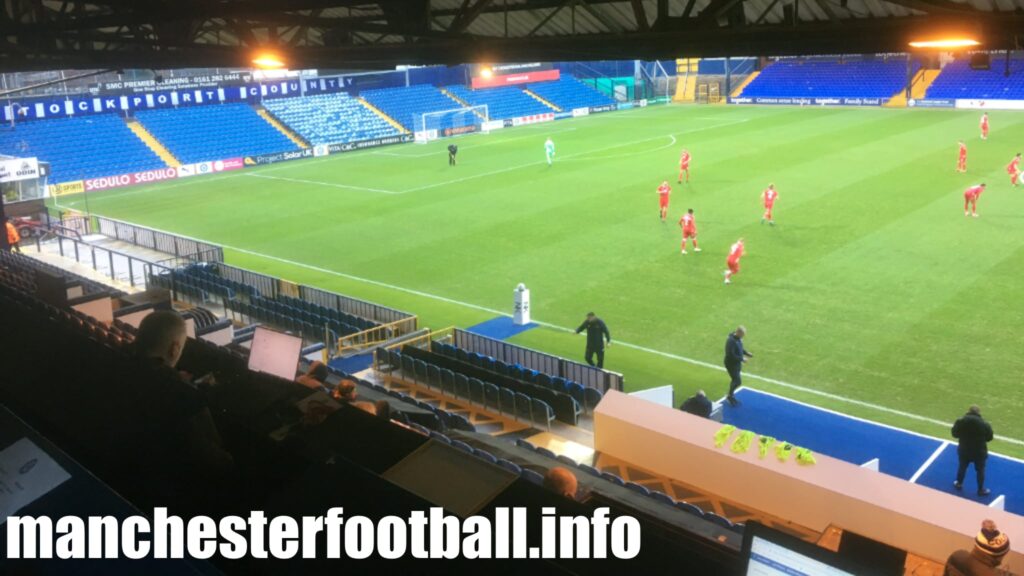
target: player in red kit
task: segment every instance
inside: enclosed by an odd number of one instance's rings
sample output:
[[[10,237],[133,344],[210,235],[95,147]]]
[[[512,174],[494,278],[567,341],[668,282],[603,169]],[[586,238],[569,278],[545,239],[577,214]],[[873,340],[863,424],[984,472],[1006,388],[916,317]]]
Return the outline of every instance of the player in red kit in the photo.
[[[1010,177],[1011,184],[1015,187],[1018,185],[1020,178],[1021,170],[1020,172],[1021,153],[1017,153],[1015,156],[1007,166],[1006,170]]]
[[[989,120],[986,112],[982,116],[980,122],[981,139],[985,140],[987,139],[989,131]]]
[[[969,216],[978,217],[976,208],[978,199],[985,189],[986,185],[983,183],[968,188],[964,193],[965,205],[965,216]]]
[[[740,258],[745,254],[744,243],[743,239],[741,237],[736,243],[731,246],[727,262],[728,269],[724,272],[725,277],[724,284],[731,284],[731,277],[739,273],[740,271]]]
[[[679,224],[682,229],[682,235],[681,254],[687,254],[686,247],[687,243],[687,239],[692,239],[694,252],[700,252],[701,250],[698,246],[696,237],[697,233],[693,211],[693,209],[688,209],[687,213],[680,219]]]
[[[774,226],[773,211],[774,204],[778,197],[778,193],[773,184],[769,184],[768,188],[763,191],[761,196],[765,210],[761,222],[763,224],[767,220],[770,225]]]
[[[671,193],[671,189],[667,182],[668,181],[663,181],[657,190],[659,196],[660,216],[661,220],[665,222],[667,216],[669,204],[669,197]]]
[[[967,152],[967,148],[964,142],[961,140],[959,143],[959,147],[957,167],[957,172],[966,172]]]
[[[681,152],[680,163],[680,170],[678,179],[678,183],[683,183],[683,175],[685,172],[686,178],[686,182],[689,183],[689,167],[691,159],[690,153],[685,149]]]

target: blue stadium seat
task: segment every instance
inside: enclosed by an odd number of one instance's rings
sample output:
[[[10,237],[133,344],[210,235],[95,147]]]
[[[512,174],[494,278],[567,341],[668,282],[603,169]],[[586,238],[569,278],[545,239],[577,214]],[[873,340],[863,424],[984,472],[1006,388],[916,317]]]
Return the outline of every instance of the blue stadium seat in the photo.
[[[721,527],[731,530],[733,529],[733,523],[727,519],[712,512],[704,512],[704,518],[709,521]]]
[[[969,57],[964,56],[945,65],[926,92],[926,98],[951,99],[997,99],[1020,100],[1024,99],[1024,58],[1010,58],[1010,75],[1004,75],[1004,65],[993,62],[990,70],[976,70],[971,68]]]
[[[483,407],[484,404],[484,383],[480,380],[476,378],[468,378],[468,398],[471,402]]]
[[[610,482],[619,486],[625,486],[625,481],[620,477],[614,474],[607,472],[602,472],[601,475],[602,478]]]
[[[436,431],[430,431],[429,436],[431,438],[446,444],[451,444],[450,438],[446,435]]]
[[[470,454],[474,454],[474,449],[469,445],[461,440],[451,439],[451,446],[461,450]]]
[[[704,513],[702,509],[692,504],[682,501],[676,501],[675,506],[679,509],[685,512],[698,516],[703,517]]]
[[[531,406],[531,419],[534,424],[542,424],[548,429],[550,429],[551,422],[556,418],[553,410],[549,404],[537,398],[530,398]]]
[[[542,446],[537,446],[535,450],[540,455],[553,459],[557,459],[557,455],[554,452],[547,448]]]
[[[464,107],[461,103],[443,94],[439,89],[429,85],[416,85],[407,87],[381,89],[364,91],[359,95],[410,131],[422,130],[422,115],[425,113],[460,109]],[[441,116],[438,124],[427,128],[435,128],[440,130],[474,125],[479,120],[468,114]]]
[[[578,466],[577,462],[571,458],[565,455],[558,455],[557,460],[562,463],[574,468]]]
[[[492,454],[484,450],[478,449],[474,449],[473,453],[478,457],[492,464],[497,464],[497,458]]]
[[[659,491],[651,491],[650,494],[651,498],[664,504],[671,506],[675,506],[675,500],[671,497],[664,493]]]
[[[25,121],[0,126],[0,154],[16,157],[36,157],[51,164],[50,184],[164,168],[168,166],[129,129],[124,119],[117,114],[98,114],[87,116]]]
[[[518,419],[529,422],[532,420],[531,409],[531,399],[528,395],[517,392],[515,394],[515,412]]]
[[[455,396],[454,379],[455,375],[451,370],[443,368],[440,370],[441,378],[441,389],[444,394],[450,396]]]
[[[515,407],[515,394],[511,389],[505,388],[499,388],[499,406],[502,413],[517,419]]]
[[[544,477],[539,473],[524,467],[521,471],[521,477],[539,486],[543,484]]]
[[[497,464],[503,468],[513,473],[518,475],[522,472],[522,468],[518,465],[510,461],[503,459],[498,459]]]
[[[741,97],[869,98],[889,99],[905,87],[908,72],[906,60],[900,57],[889,59],[859,60],[840,62],[834,59],[786,59],[777,61],[767,66],[744,88]],[[920,65],[915,61],[910,72],[915,74]]]
[[[500,398],[500,391],[499,387],[491,383],[487,382],[483,383],[484,391],[484,404],[485,408],[499,412],[501,411]]]
[[[563,74],[559,80],[548,82],[528,84],[525,87],[561,109],[567,111],[577,108],[584,108],[614,104],[614,100],[592,87],[570,75]]]
[[[649,497],[651,493],[649,489],[641,485],[634,482],[626,482],[625,487],[630,490]]]
[[[455,373],[454,378],[454,392],[456,396],[465,399],[469,399],[469,379],[465,374],[459,373]]]
[[[356,98],[352,97],[345,93],[336,93],[290,98],[283,98],[264,100],[263,105],[268,111],[307,141],[313,144],[330,144],[362,141],[383,138],[400,134],[399,130],[371,110]]]
[[[603,395],[601,391],[597,389],[589,387],[585,387],[583,391],[583,398],[584,400],[582,404],[587,412],[593,412],[603,397]]]
[[[538,449],[534,445],[525,439],[518,438],[515,443],[517,447],[523,448],[528,450],[534,452]]]
[[[554,109],[533,98],[517,87],[509,87],[487,88],[474,90],[464,86],[454,85],[445,88],[449,93],[473,106],[487,105],[487,118],[492,119],[508,119],[554,112]]]
[[[587,473],[593,476],[597,477],[601,477],[601,472],[594,467],[586,464],[578,464],[578,468]]]
[[[243,103],[203,105],[170,109],[140,110],[136,112],[136,117],[156,139],[169,149],[178,160],[184,163],[191,163],[297,150],[298,146],[256,113],[251,105]]]

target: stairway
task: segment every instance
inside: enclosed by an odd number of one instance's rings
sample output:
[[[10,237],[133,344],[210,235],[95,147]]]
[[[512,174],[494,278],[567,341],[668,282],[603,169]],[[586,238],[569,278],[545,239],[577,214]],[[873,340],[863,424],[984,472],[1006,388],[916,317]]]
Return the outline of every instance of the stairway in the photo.
[[[160,142],[137,120],[129,117],[126,121],[127,127],[141,140],[169,167],[179,167],[182,163]]]
[[[694,58],[676,59],[677,71],[677,78],[676,91],[672,99],[675,102],[695,102],[695,97],[699,66],[699,59]]]
[[[759,75],[759,71],[753,71],[740,83],[735,87],[733,89],[729,96],[731,98],[738,97],[747,86]]]
[[[911,81],[911,99],[920,99],[925,97],[928,87],[932,84],[942,70],[929,70],[921,69],[915,75]],[[906,107],[908,103],[906,91],[901,89],[900,91],[887,101],[884,105],[886,107]]]
[[[282,122],[275,117],[261,105],[254,105],[257,114],[261,117],[268,123],[302,149],[307,149],[311,147],[310,143],[293,131]]]
[[[387,122],[403,134],[407,134],[411,132],[397,121],[369,102],[364,97],[357,97],[357,100],[369,110]]]
[[[562,108],[545,99],[544,98],[528,89],[524,89],[523,92],[529,96],[540,102],[545,105],[557,112],[561,112]]]
[[[461,98],[453,94],[444,88],[438,89],[446,96],[451,99],[457,103],[461,106],[468,108],[472,108],[473,105],[469,103]],[[474,114],[483,120],[490,120],[482,114],[476,110],[473,110]]]

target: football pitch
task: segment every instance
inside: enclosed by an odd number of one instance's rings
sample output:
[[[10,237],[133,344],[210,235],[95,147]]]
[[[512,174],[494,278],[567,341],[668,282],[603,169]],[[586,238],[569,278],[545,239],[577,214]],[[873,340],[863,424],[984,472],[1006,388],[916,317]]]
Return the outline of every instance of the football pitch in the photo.
[[[544,325],[512,338],[514,343],[581,360],[585,339],[570,333],[592,309],[608,323],[613,339],[605,368],[625,374],[627,391],[671,383],[679,401],[701,387],[713,398],[724,396],[729,378],[720,368],[725,337],[738,323],[747,326],[746,345],[756,355],[746,366],[746,381],[756,387],[827,408],[943,438],[949,435],[948,425],[976,402],[999,436],[992,449],[1024,457],[1024,349],[1024,188],[1013,189],[1003,167],[1024,147],[1024,114],[991,112],[992,131],[987,142],[978,137],[978,112],[942,110],[661,106],[460,137],[457,167],[447,166],[446,141],[376,149],[87,195],[91,212],[224,245],[229,263],[413,312],[429,328],[466,327],[512,311],[512,289],[522,281],[532,290],[532,317]],[[680,255],[678,220],[687,208],[694,208],[702,252]],[[726,287],[722,276],[729,246],[742,236],[747,246],[741,273]],[[964,218],[962,190],[979,181],[989,185],[979,202],[980,218]],[[776,226],[761,225],[760,193],[770,182],[777,186]],[[659,221],[656,188],[665,179],[673,185],[669,222]],[[693,156],[690,184],[676,185],[679,152],[685,146]],[[954,172],[958,138],[969,147],[968,174]],[[552,167],[544,161],[543,143],[550,135],[558,150]],[[60,204],[84,211],[85,197],[61,196]]]

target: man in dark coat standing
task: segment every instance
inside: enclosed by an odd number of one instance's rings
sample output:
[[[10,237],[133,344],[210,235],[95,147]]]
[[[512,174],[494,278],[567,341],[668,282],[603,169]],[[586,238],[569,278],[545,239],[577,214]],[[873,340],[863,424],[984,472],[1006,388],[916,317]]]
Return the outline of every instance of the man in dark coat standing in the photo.
[[[449,166],[456,166],[456,157],[458,150],[458,146],[454,144],[450,144],[447,148],[449,155]]]
[[[595,366],[593,358],[596,354],[597,358],[596,367],[603,368],[605,341],[610,346],[611,340],[609,331],[605,323],[592,312],[589,312],[584,321],[575,332],[578,334],[586,330],[587,339],[587,343],[585,355],[586,362],[591,366]]]
[[[990,494],[990,490],[984,488],[985,468],[987,457],[987,443],[993,440],[994,435],[991,425],[983,419],[978,406],[972,405],[966,414],[955,422],[952,428],[952,436],[959,440],[958,449],[959,465],[954,486],[956,490],[961,490],[966,470],[970,464],[974,464],[977,480],[979,497]]]
[[[731,406],[736,406],[740,403],[735,397],[735,392],[742,384],[741,375],[742,365],[748,357],[753,357],[753,354],[745,350],[742,340],[746,332],[744,326],[739,326],[735,331],[728,336],[725,346],[725,353],[724,364],[731,380],[727,399]]]

